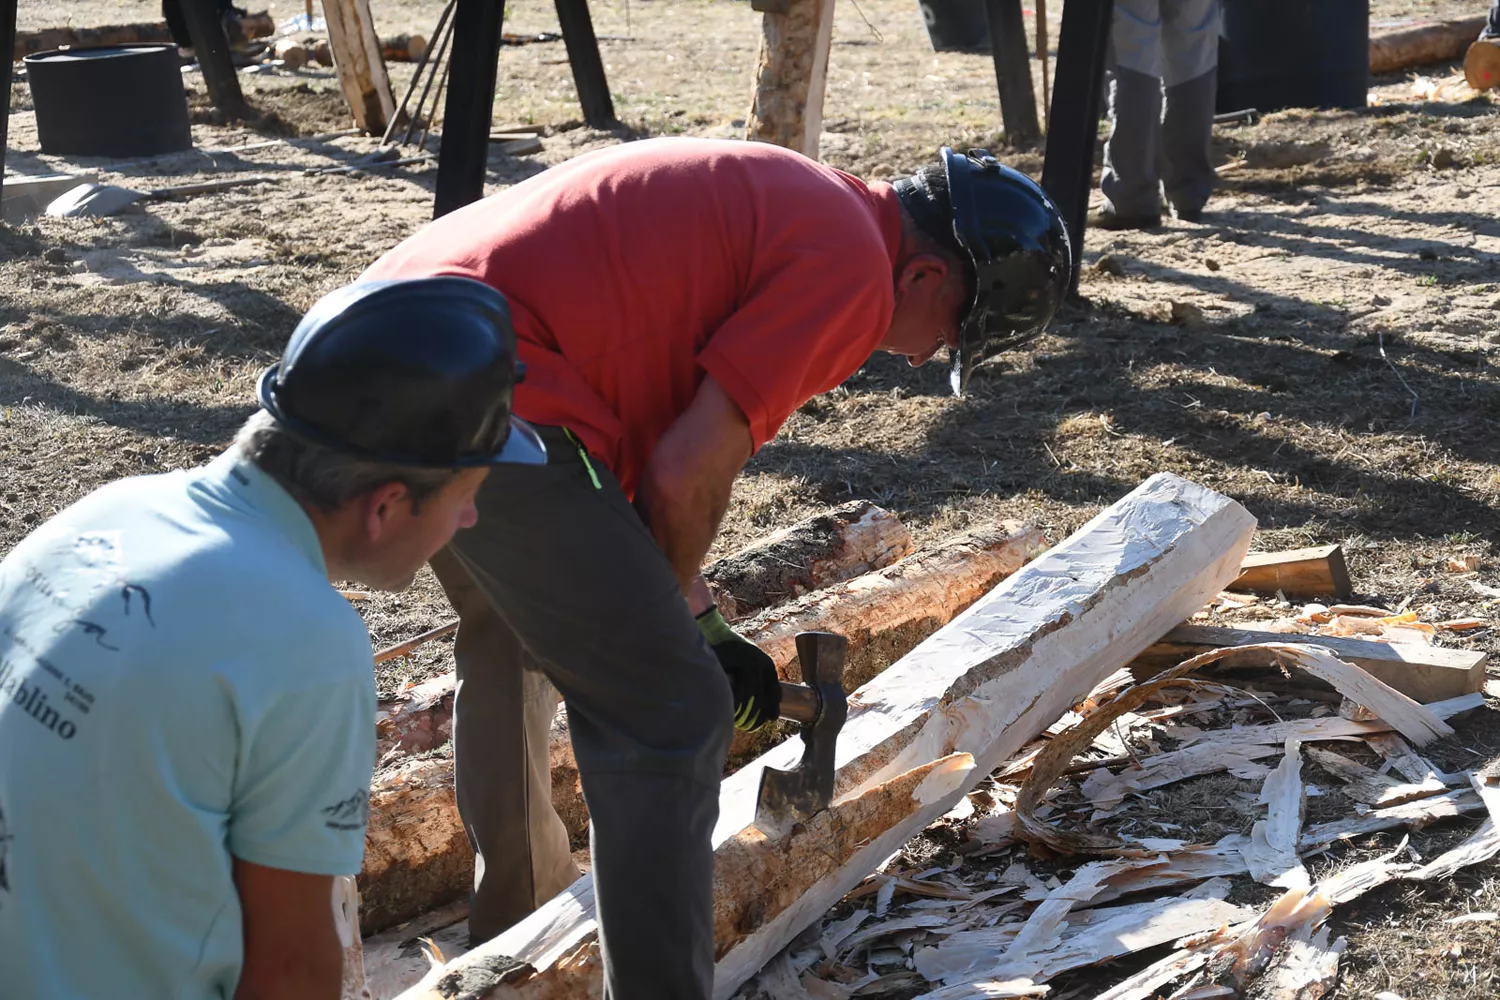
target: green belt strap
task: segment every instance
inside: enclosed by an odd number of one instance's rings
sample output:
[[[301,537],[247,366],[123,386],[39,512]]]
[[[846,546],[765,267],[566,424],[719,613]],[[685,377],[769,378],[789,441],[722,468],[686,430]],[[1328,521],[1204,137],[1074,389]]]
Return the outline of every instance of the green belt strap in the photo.
[[[602,490],[602,485],[592,464],[585,447],[569,428],[563,427],[564,432],[567,437],[575,446],[593,485],[596,490]]]

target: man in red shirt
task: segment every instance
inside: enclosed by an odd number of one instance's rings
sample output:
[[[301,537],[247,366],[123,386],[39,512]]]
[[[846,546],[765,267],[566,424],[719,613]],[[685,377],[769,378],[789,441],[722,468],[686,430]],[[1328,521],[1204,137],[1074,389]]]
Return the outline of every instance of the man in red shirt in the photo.
[[[730,724],[753,730],[778,716],[779,690],[772,660],[724,623],[699,575],[741,467],[799,405],[846,380],[876,349],[905,355],[915,367],[948,347],[958,392],[984,350],[1023,344],[1046,326],[1067,288],[1072,258],[1061,216],[1036,185],[979,150],[965,157],[944,148],[940,163],[894,185],[868,184],[776,146],[727,141],[661,138],[590,153],[431,223],[376,262],[364,279],[443,275],[475,277],[507,295],[527,378],[516,390],[514,413],[536,426],[550,453],[547,466],[497,469],[478,498],[480,526],[460,534],[432,565],[462,620],[456,647],[459,680],[454,727],[458,803],[478,856],[469,927],[475,943],[494,937],[576,878],[563,825],[551,808],[546,734],[561,691],[592,824],[591,847],[607,992],[611,1000],[696,1000],[710,996],[713,972],[711,839]]]

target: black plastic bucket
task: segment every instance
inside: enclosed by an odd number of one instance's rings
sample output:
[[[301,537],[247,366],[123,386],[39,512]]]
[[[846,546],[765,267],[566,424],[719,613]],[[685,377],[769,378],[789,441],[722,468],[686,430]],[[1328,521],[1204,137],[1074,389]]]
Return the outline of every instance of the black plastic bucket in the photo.
[[[1369,66],[1369,0],[1223,0],[1224,28],[1220,44],[1216,108],[1222,113],[1252,107],[1264,111],[1293,107],[1312,108],[1365,108],[1367,101]]]
[[[177,47],[163,43],[45,51],[24,57],[42,151],[51,154],[120,157],[144,156],[190,149],[193,145]]]
[[[951,51],[985,53],[990,51],[989,29],[984,0],[918,0],[932,47],[936,51]]]

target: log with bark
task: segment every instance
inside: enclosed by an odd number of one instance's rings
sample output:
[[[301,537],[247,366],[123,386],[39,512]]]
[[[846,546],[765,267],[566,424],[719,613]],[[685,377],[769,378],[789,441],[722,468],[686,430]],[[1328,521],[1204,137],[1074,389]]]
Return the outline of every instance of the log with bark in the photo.
[[[919,552],[883,570],[851,580],[740,624],[741,631],[770,654],[783,675],[791,679],[796,633],[807,630],[835,631],[850,637],[844,685],[850,691],[907,652],[1046,547],[1041,530],[1004,521]],[[436,756],[377,773],[373,791],[366,865],[360,881],[367,934],[466,892],[473,873],[471,852],[454,803],[451,756]],[[431,750],[450,739],[455,676],[449,673],[408,690],[406,701],[386,707],[378,725],[384,749]],[[563,711],[558,712],[549,741],[553,804],[577,847],[586,845],[588,818]],[[772,738],[764,734],[738,735],[730,766],[751,758],[756,748]],[[408,839],[392,832],[408,829],[421,833]]]
[[[910,554],[914,546],[909,532],[896,516],[869,501],[858,500],[847,503],[793,525],[712,563],[703,571],[723,615],[730,620],[741,618],[888,565]]]
[[[17,62],[29,54],[65,47],[90,47],[145,43],[168,43],[174,41],[165,21],[91,27],[57,27],[16,33],[13,58]],[[275,23],[269,13],[262,11],[240,19],[239,24],[247,38],[267,37],[275,33]]]
[[[710,564],[703,570],[723,614],[730,620],[893,564],[912,551],[911,534],[895,515],[868,501],[853,501],[802,521]],[[454,676],[451,672],[408,689],[380,703],[377,715],[379,754],[426,752],[450,740]],[[417,644],[456,630],[456,620],[377,653],[376,663],[408,653]],[[989,587],[974,590],[974,598]]]
[[[764,13],[752,102],[747,118],[746,139],[781,145],[817,159],[835,7],[834,0],[787,0],[784,12],[768,10]]]
[[[408,62],[419,62],[428,48],[427,38],[419,34],[403,34],[391,36],[380,39],[381,56],[387,61]]]
[[[1485,15],[1467,18],[1422,22],[1373,34],[1370,38],[1370,73],[1375,74],[1395,72],[1431,63],[1450,61],[1461,57],[1487,24]]]
[[[753,826],[756,791],[764,766],[787,767],[801,757],[800,740],[787,741],[724,782],[714,839],[727,865],[716,882],[716,913],[734,911],[733,931],[720,930],[714,997],[722,1000],[904,842],[956,802],[976,782],[1234,578],[1253,531],[1254,520],[1237,502],[1165,473],[1102,512],[1071,538],[1026,566],[854,695],[838,744],[835,813],[858,801],[863,824],[864,846],[851,854],[832,832],[767,840]],[[434,979],[403,994],[403,998],[598,998],[602,987],[591,881],[586,877],[505,934],[457,960]],[[923,767],[941,768],[953,787],[914,807],[909,777]],[[808,862],[820,844],[831,849],[834,859],[826,864]]]

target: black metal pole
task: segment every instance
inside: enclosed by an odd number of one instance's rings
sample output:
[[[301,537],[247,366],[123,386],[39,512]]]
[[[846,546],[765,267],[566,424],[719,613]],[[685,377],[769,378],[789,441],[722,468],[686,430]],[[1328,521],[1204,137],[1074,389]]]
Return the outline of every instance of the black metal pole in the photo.
[[[201,70],[210,99],[216,109],[231,117],[240,118],[245,116],[247,109],[231,54],[229,43],[216,0],[181,0],[180,8],[193,44],[193,52]]]
[[[609,128],[617,122],[597,40],[586,0],[554,0],[585,121],[591,126],[597,128]]]
[[[1020,0],[986,0],[985,4],[1005,137],[1011,146],[1029,145],[1042,137],[1037,115],[1035,95],[1030,70],[1030,61]]]
[[[1074,0],[1064,4],[1058,44],[1058,52],[1041,183],[1066,219],[1075,255],[1070,291],[1077,291],[1097,135],[1104,68],[1112,20],[1113,0]]]
[[[453,42],[449,65],[449,79],[434,204],[434,219],[482,197],[503,22],[504,0],[458,0],[453,21]]]
[[[0,0],[0,44],[3,48],[3,66],[0,70],[0,195],[3,195],[3,179],[8,137],[8,127],[13,71],[18,0]]]

